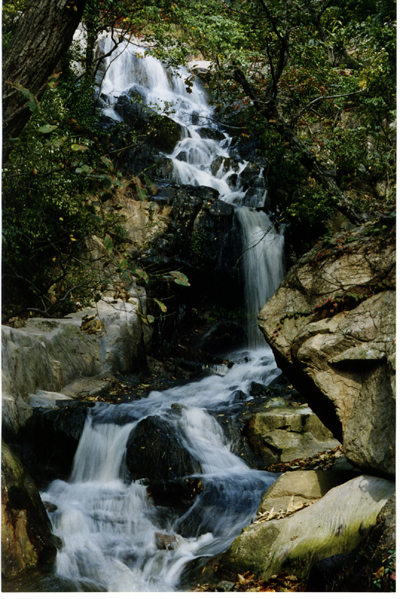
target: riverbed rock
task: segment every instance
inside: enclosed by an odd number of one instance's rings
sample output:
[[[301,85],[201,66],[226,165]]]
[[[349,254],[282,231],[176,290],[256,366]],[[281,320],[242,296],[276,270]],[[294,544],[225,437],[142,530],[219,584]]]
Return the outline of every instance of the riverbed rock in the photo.
[[[8,433],[15,435],[31,413],[29,407],[25,408],[30,394],[35,395],[38,390],[59,392],[75,380],[95,376],[102,373],[132,372],[135,368],[143,365],[144,350],[142,336],[142,324],[137,313],[139,301],[136,297],[129,302],[111,299],[97,302],[96,308],[89,308],[60,319],[31,318],[19,329],[2,326],[2,380],[3,394],[7,399],[3,404],[3,426]],[[82,328],[88,321],[88,316],[98,320],[99,325],[95,332],[89,332]]]
[[[157,549],[164,550],[175,550],[178,546],[178,542],[179,544],[178,538],[174,535],[155,532],[155,540]]]
[[[43,487],[55,479],[67,479],[71,471],[74,457],[91,404],[80,404],[69,399],[70,405],[56,409],[52,408],[36,408],[30,417],[19,431],[15,441],[19,444],[21,459],[37,483]]]
[[[154,481],[148,486],[147,491],[149,495],[156,505],[178,508],[182,508],[186,509],[193,504],[197,496],[205,490],[204,485],[200,478],[195,477],[193,478],[184,478],[176,480],[168,480]]]
[[[329,450],[338,446],[339,442],[334,438],[332,433],[322,423],[309,407],[295,407],[287,403],[273,407],[265,407],[251,416],[247,423],[244,433],[248,439],[250,445],[262,458],[265,466],[281,462],[288,462],[300,458],[307,458],[320,452]],[[276,405],[276,401],[271,397],[272,406]]]
[[[309,505],[320,499],[332,488],[346,482],[355,476],[350,472],[345,470],[337,471],[323,471],[311,470],[307,471],[303,471],[284,472],[267,490],[263,496],[257,512],[257,516],[273,510],[274,512],[296,510]]]
[[[391,229],[376,228],[371,234],[371,227],[363,226],[349,232],[336,234],[328,244],[315,247],[292,268],[275,294],[262,309],[259,316],[259,324],[272,348],[279,367],[306,399],[308,404],[339,441],[343,440],[343,448],[348,461],[363,471],[390,477],[394,477],[395,433],[395,293],[394,289],[395,257],[394,237]]]
[[[136,90],[131,93],[125,94],[120,96],[115,106],[116,112],[123,118],[124,122],[134,129],[136,133],[142,133],[146,135],[146,142],[163,152],[172,153],[178,141],[184,137],[184,129],[181,125],[165,115],[161,115],[151,108],[143,103]]]
[[[312,567],[306,589],[309,592],[378,592],[389,592],[395,590],[396,548],[396,495],[395,492],[378,514],[376,527],[372,531],[363,541],[358,548],[346,554],[341,554],[319,561]],[[380,586],[373,586],[376,582]]]
[[[133,480],[142,479],[147,479],[151,482],[162,480],[170,480],[201,472],[200,464],[194,459],[184,445],[177,429],[172,423],[158,416],[149,416],[139,422],[128,438],[126,454],[126,463]]]
[[[219,200],[217,190],[203,186],[177,185],[164,181],[156,184],[155,195],[146,199],[138,199],[134,182],[119,193],[117,199],[121,208],[119,212],[124,222],[132,258],[137,261],[149,272],[182,270],[189,280],[191,288],[175,285],[172,280],[157,281],[157,289],[152,290],[160,297],[168,298],[166,302],[168,318],[156,318],[151,351],[160,351],[164,358],[169,355],[170,345],[176,343],[179,335],[184,336],[190,331],[197,333],[191,319],[193,313],[192,306],[197,308],[199,298],[206,296],[210,298],[210,304],[217,295],[226,312],[224,316],[239,312],[243,297],[238,260],[243,250],[239,239],[233,206]],[[234,341],[237,345],[243,338],[243,328],[230,320],[224,323],[225,329],[236,332]],[[224,335],[222,342],[225,348],[232,335]],[[216,348],[211,342],[213,353],[223,350],[220,343]],[[153,316],[160,316],[160,309],[154,304]]]
[[[15,456],[8,445],[3,440],[2,445],[2,541],[1,545],[2,561],[2,577],[10,578],[27,569],[54,562],[58,543],[58,539],[52,535],[50,522],[45,509],[41,501],[37,487],[19,459]]]
[[[293,574],[306,581],[312,565],[322,559],[343,553],[348,553],[358,546],[376,524],[378,514],[394,492],[394,482],[368,475],[362,475],[330,490],[317,502],[284,518],[255,523],[244,529],[223,557],[220,564],[221,576],[225,578],[229,572],[232,580],[239,573],[249,571],[261,580],[265,580],[283,570],[288,574]]]

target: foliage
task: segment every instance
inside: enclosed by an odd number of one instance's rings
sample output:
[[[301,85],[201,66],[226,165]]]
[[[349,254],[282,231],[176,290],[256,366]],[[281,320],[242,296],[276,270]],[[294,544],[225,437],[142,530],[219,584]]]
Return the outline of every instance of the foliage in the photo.
[[[2,36],[2,49],[4,53],[13,34],[19,20],[23,13],[23,11],[27,6],[29,0],[18,0],[10,1],[4,0],[2,4],[2,25],[3,29]]]
[[[115,47],[132,34],[152,43],[147,49],[174,68],[189,58],[211,60],[214,68],[207,84],[213,98],[216,116],[239,132],[235,143],[245,143],[264,163],[272,206],[287,229],[292,248],[299,255],[323,232],[323,224],[336,206],[353,214],[393,211],[395,199],[395,75],[396,57],[395,8],[389,0],[351,0],[345,3],[314,0],[213,0],[151,0],[146,5],[136,0],[87,0],[83,21],[87,34],[85,52],[73,44],[62,65],[62,73],[53,75],[40,104],[28,89],[20,88],[32,111],[32,119],[18,141],[4,170],[3,211],[3,270],[5,303],[55,313],[73,309],[72,298],[84,303],[96,296],[104,278],[93,263],[89,269],[87,243],[93,234],[101,238],[112,256],[123,246],[123,232],[116,214],[103,209],[122,182],[104,133],[98,126],[98,115],[93,94],[95,76],[100,60],[93,55],[98,32],[110,29]],[[26,6],[25,0],[3,2],[3,47],[5,49]],[[146,193],[145,174],[135,182],[139,197],[146,198]],[[82,65],[82,74],[78,76],[69,67],[74,62]],[[50,290],[58,283],[56,303]],[[181,276],[174,276],[175,284],[186,284]],[[185,81],[190,91],[193,75]],[[138,143],[135,133],[129,143]]]
[[[17,143],[3,172],[3,300],[5,305],[13,303],[17,310],[29,308],[44,312],[63,313],[74,308],[74,301],[84,305],[96,294],[103,278],[94,265],[89,263],[87,242],[94,235],[103,238],[111,231],[115,241],[123,241],[124,233],[115,215],[105,213],[102,204],[121,186],[120,173],[116,172],[101,139],[102,133],[97,124],[98,118],[93,102],[92,88],[86,84],[61,75],[56,81],[62,85],[54,86],[55,78],[49,79],[49,88]],[[56,283],[58,287],[57,298],[53,290]]]
[[[179,0],[162,5],[168,8],[168,22],[178,22],[189,51],[213,62],[214,73],[209,84],[220,119],[242,129],[241,137],[253,141],[259,154],[267,159],[267,175],[272,198],[281,211],[281,220],[290,223],[289,232],[298,252],[308,249],[301,238],[305,234],[310,243],[321,231],[321,224],[336,205],[340,208],[347,203],[348,212],[391,211],[395,200],[395,41],[395,7],[386,1],[375,3],[363,0],[346,3],[344,9],[340,2],[322,3],[315,0],[272,1],[256,0],[191,3],[189,8]],[[183,49],[178,39],[173,46],[173,52]],[[294,135],[287,136],[289,128]]]
[[[393,550],[388,550],[386,559],[383,564],[373,575],[373,584],[377,591],[382,592],[395,592],[396,588],[396,552]]]

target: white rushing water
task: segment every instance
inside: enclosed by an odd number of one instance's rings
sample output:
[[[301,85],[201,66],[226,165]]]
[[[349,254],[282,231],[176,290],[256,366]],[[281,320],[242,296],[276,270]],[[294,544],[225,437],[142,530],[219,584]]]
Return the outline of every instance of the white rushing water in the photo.
[[[155,392],[138,401],[116,405],[98,404],[93,408],[84,428],[69,481],[54,480],[41,497],[58,507],[50,516],[55,534],[63,540],[56,561],[57,575],[70,581],[76,590],[121,591],[175,591],[181,589],[181,577],[188,563],[200,556],[211,556],[226,550],[255,514],[263,493],[276,478],[274,474],[250,469],[241,458],[233,453],[218,420],[234,410],[245,411],[245,402],[250,400],[250,386],[253,381],[268,385],[279,373],[272,355],[257,328],[256,317],[261,307],[276,289],[283,275],[283,237],[272,226],[267,214],[255,209],[264,206],[266,191],[258,185],[245,190],[240,175],[247,166],[229,159],[230,139],[225,133],[219,141],[204,137],[201,126],[213,127],[212,111],[203,88],[196,80],[191,94],[187,93],[183,79],[188,73],[182,68],[179,77],[174,77],[155,58],[143,56],[143,49],[130,44],[118,58],[110,57],[101,90],[109,105],[104,111],[116,120],[120,119],[114,109],[118,96],[134,86],[147,101],[161,105],[163,101],[175,107],[173,118],[185,127],[185,137],[179,142],[172,155],[175,181],[182,184],[205,185],[218,190],[223,201],[234,204],[243,235],[243,266],[246,306],[248,314],[247,348],[231,357],[235,363],[233,367],[200,380],[162,392]],[[183,444],[199,464],[199,470],[194,476],[201,476],[205,489],[186,512],[176,512],[168,508],[155,506],[148,496],[145,483],[129,481],[125,461],[127,439],[137,423],[148,416],[157,416],[176,426]],[[175,536],[172,549],[159,549],[156,532]],[[170,407],[177,402],[182,406],[179,410]]]

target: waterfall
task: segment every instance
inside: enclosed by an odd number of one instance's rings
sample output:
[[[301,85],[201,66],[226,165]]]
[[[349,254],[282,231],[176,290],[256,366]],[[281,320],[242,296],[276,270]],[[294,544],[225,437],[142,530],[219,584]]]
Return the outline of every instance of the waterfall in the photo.
[[[247,317],[247,346],[253,349],[263,344],[263,336],[257,325],[257,315],[267,299],[272,296],[278,287],[284,275],[283,253],[284,243],[283,235],[277,233],[269,217],[266,213],[243,207],[239,207],[236,212],[242,231],[244,243],[244,252],[243,259],[245,302]]]
[[[181,591],[181,578],[187,564],[199,557],[215,555],[226,550],[255,514],[263,493],[276,478],[275,474],[251,469],[233,452],[218,419],[236,410],[245,409],[253,380],[267,386],[279,373],[270,350],[258,330],[256,318],[261,307],[276,289],[283,275],[283,236],[275,229],[263,208],[266,196],[261,172],[247,190],[243,176],[248,163],[232,160],[229,152],[231,140],[224,132],[206,138],[200,127],[214,129],[212,108],[200,83],[196,80],[189,95],[183,80],[188,74],[183,66],[175,76],[158,61],[133,44],[127,44],[106,60],[100,90],[104,105],[104,112],[116,120],[121,120],[114,108],[119,96],[133,89],[148,103],[173,107],[173,118],[184,127],[184,135],[171,155],[176,183],[209,186],[219,191],[220,199],[233,205],[243,236],[242,264],[248,320],[247,348],[233,356],[235,364],[224,372],[162,392],[151,392],[148,397],[134,402],[115,405],[99,403],[93,407],[84,428],[69,481],[54,480],[41,496],[58,507],[50,516],[54,532],[63,542],[57,555],[56,574],[71,583],[71,590],[114,591]],[[153,416],[163,419],[176,428],[184,446],[196,460],[204,489],[196,498],[193,505],[182,514],[153,504],[149,499],[145,480],[131,482],[124,463],[128,437],[141,420]],[[156,541],[158,534],[173,535],[174,547],[161,550]],[[112,42],[106,38],[101,42],[106,51]],[[178,412],[170,407],[177,402],[182,406]]]

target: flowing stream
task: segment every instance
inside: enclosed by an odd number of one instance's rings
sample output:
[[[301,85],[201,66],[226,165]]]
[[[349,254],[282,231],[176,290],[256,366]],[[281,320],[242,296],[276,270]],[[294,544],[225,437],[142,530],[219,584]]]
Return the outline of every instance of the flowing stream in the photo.
[[[61,538],[63,544],[57,555],[56,572],[59,577],[69,580],[76,590],[119,591],[182,591],[181,576],[190,561],[203,556],[213,556],[226,550],[255,514],[263,493],[276,478],[274,474],[250,469],[241,458],[234,454],[216,417],[249,401],[252,380],[267,386],[279,373],[270,350],[257,327],[256,316],[263,304],[274,292],[283,276],[283,236],[274,229],[267,214],[256,209],[265,205],[268,196],[262,184],[262,172],[258,173],[246,190],[241,176],[248,163],[231,160],[229,151],[231,140],[226,134],[214,136],[213,112],[202,87],[196,80],[189,95],[183,80],[188,74],[184,67],[176,77],[152,56],[144,57],[142,48],[129,44],[119,56],[109,58],[101,89],[106,114],[119,121],[115,106],[119,96],[134,88],[149,103],[161,105],[163,101],[174,109],[173,118],[184,127],[184,135],[172,154],[175,183],[209,186],[219,191],[221,200],[234,204],[244,242],[243,267],[248,324],[246,348],[230,357],[235,365],[201,380],[161,392],[151,392],[147,398],[117,405],[96,404],[87,419],[77,451],[69,481],[54,480],[41,497],[58,507],[50,516],[55,534]],[[149,498],[144,481],[130,481],[125,463],[126,445],[130,434],[140,421],[149,416],[158,416],[176,427],[183,444],[199,465],[199,472],[192,476],[201,477],[205,489],[184,513],[155,505]],[[172,548],[160,550],[156,533],[172,535]],[[204,126],[210,129],[209,138],[204,131]]]

